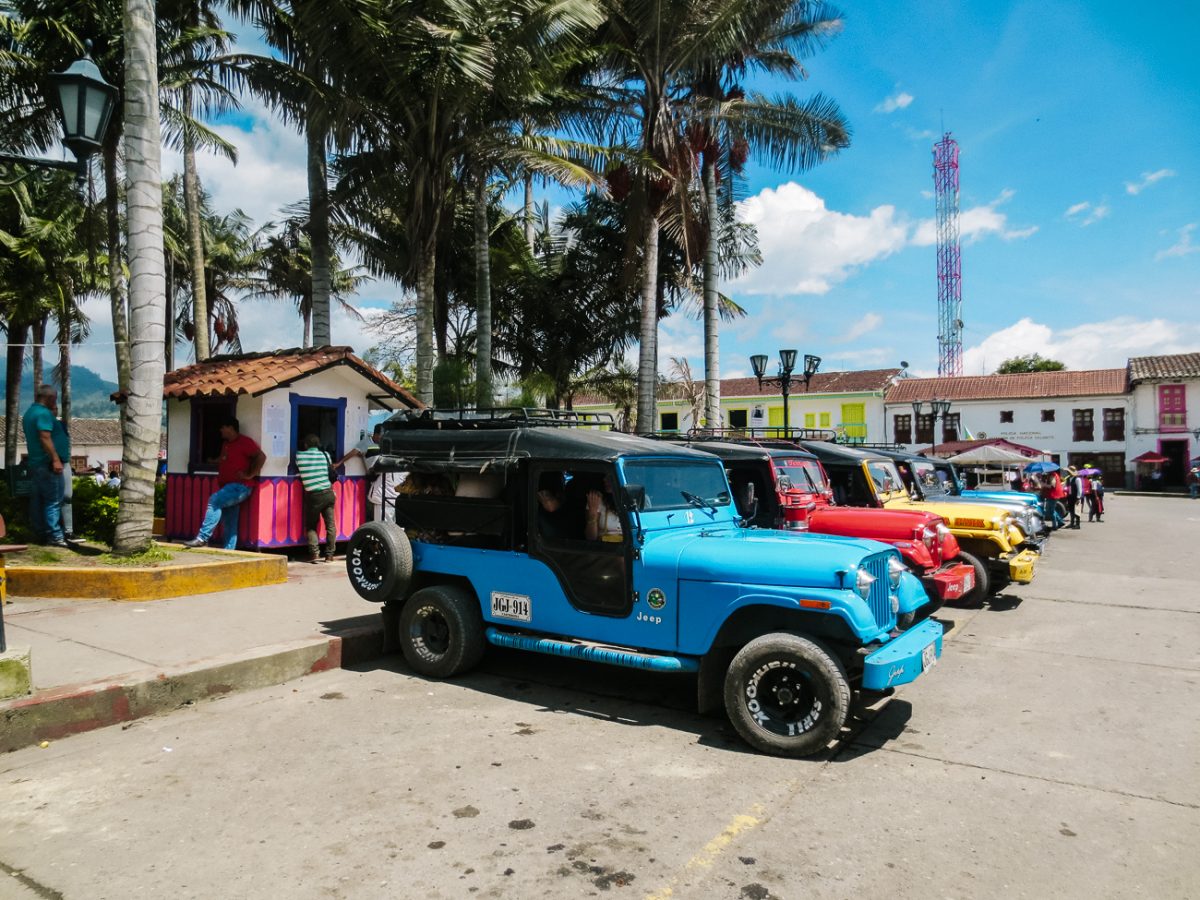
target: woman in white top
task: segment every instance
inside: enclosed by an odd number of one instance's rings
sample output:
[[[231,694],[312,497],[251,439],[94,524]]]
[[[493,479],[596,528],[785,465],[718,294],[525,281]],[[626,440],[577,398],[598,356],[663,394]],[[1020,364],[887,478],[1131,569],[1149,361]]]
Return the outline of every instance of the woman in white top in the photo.
[[[616,511],[610,482],[607,475],[604,479],[604,492],[594,490],[588,491],[586,505],[585,539],[590,540],[599,540],[607,542],[621,542],[623,535],[620,517]]]

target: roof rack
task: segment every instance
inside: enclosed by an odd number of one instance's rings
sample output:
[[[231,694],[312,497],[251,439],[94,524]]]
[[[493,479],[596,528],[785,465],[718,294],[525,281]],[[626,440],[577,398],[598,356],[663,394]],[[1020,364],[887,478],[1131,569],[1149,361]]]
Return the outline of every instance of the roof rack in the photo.
[[[581,412],[560,409],[519,407],[496,407],[492,408],[429,408],[418,410],[401,410],[386,421],[388,426],[419,429],[452,430],[514,429],[532,427],[580,427],[616,430],[612,413]]]
[[[736,439],[743,440],[753,440],[762,442],[777,441],[786,441],[795,442],[804,440],[817,441],[836,441],[839,433],[832,429],[808,428],[797,428],[778,426],[756,426],[749,428],[693,428],[688,433],[689,438],[695,440],[707,439],[720,440]]]
[[[862,449],[872,449],[904,453],[910,453],[910,455],[917,455],[916,453],[907,451],[904,445],[892,442],[857,442],[850,445]]]

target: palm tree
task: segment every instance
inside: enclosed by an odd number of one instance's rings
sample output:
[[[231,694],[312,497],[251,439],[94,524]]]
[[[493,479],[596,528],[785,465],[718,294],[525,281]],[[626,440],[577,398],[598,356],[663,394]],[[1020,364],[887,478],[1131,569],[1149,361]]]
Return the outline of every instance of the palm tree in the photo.
[[[819,94],[802,103],[790,96],[770,98],[759,93],[747,98],[739,82],[749,70],[759,70],[790,78],[806,77],[799,60],[817,51],[841,28],[841,14],[825,4],[793,3],[781,16],[779,6],[765,5],[762,15],[749,20],[759,31],[747,35],[744,45],[728,58],[708,60],[695,74],[692,86],[694,114],[686,132],[693,150],[699,157],[705,231],[703,263],[705,399],[704,417],[710,426],[720,426],[719,320],[718,277],[720,273],[719,231],[736,221],[734,184],[751,151],[765,155],[775,167],[796,171],[806,169],[849,145],[849,129],[836,104]],[[722,194],[717,188],[722,179],[728,188]]]
[[[166,364],[162,350],[166,326],[160,162],[161,150],[157,41],[154,0],[125,0],[124,32],[125,38],[125,155],[128,184],[127,206],[131,343],[130,352],[131,373],[123,418],[122,479],[113,550],[115,554],[131,555],[145,550],[150,544],[162,417],[162,387]]]

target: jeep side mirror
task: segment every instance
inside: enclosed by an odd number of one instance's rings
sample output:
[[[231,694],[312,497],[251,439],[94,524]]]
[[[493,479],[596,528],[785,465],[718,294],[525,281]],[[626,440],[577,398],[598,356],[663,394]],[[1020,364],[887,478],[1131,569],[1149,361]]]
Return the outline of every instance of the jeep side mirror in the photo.
[[[622,497],[624,506],[626,510],[635,511],[639,511],[643,509],[645,505],[645,486],[641,484],[627,484],[622,487]]]

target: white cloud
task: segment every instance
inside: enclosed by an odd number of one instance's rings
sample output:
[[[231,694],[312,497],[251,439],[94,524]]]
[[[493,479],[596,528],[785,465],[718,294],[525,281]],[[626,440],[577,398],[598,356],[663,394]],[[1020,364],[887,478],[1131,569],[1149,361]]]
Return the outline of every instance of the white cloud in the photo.
[[[1037,225],[1024,228],[1010,228],[1006,215],[997,208],[1008,202],[1016,192],[1006,188],[990,203],[962,210],[959,216],[960,240],[970,243],[974,243],[988,236],[994,235],[1008,241],[1030,237],[1039,230]],[[912,242],[915,246],[934,246],[937,241],[936,219],[925,219],[920,221],[916,227]]]
[[[834,340],[838,342],[849,343],[854,341],[879,327],[883,320],[882,316],[869,311],[849,327],[845,333]]]
[[[1094,206],[1089,202],[1085,201],[1073,205],[1066,210],[1063,217],[1078,221],[1081,227],[1085,227],[1107,217],[1111,210],[1106,204],[1098,204]]]
[[[1166,169],[1162,169],[1152,172],[1146,172],[1142,173],[1140,180],[1135,182],[1125,182],[1126,191],[1131,195],[1136,195],[1148,187],[1165,178],[1173,177],[1177,174],[1174,170]]]
[[[915,99],[912,95],[906,92],[901,91],[888,97],[874,108],[874,112],[888,114],[899,110],[907,108]]]
[[[740,203],[743,219],[757,226],[764,264],[733,282],[740,291],[750,294],[825,294],[835,284],[847,278],[853,268],[885,257],[903,248],[907,242],[909,227],[890,204],[877,207],[864,217],[828,210],[822,198],[794,181],[768,189]]]
[[[1197,227],[1197,223],[1189,223],[1178,230],[1179,237],[1175,244],[1157,253],[1154,260],[1159,261],[1172,257],[1183,257],[1200,251],[1200,245],[1192,244],[1192,234]]]
[[[203,188],[211,195],[213,208],[222,215],[240,207],[252,219],[255,227],[282,219],[282,207],[307,198],[306,151],[304,137],[294,129],[284,125],[256,98],[247,98],[240,115],[250,119],[240,125],[224,124],[212,126],[214,130],[238,148],[238,161],[236,165],[225,158],[209,153],[197,153],[197,166]],[[163,157],[164,180],[182,169],[182,155],[164,146]]]
[[[1061,361],[1072,370],[1123,367],[1130,356],[1192,352],[1200,343],[1200,325],[1167,321],[1163,319],[1138,319],[1128,315],[1103,321],[1085,323],[1063,329],[1056,329],[1026,317],[1008,327],[993,333],[963,352],[963,371],[969,375],[991,373],[1004,359],[1034,353]]]

